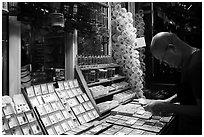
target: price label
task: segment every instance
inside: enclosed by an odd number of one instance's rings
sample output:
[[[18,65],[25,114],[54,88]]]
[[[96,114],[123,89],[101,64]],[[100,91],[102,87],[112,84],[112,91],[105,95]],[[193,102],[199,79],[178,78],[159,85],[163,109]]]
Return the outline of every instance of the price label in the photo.
[[[34,91],[33,86],[29,86],[31,87],[26,88],[26,91],[28,95],[28,97],[32,97],[36,95],[35,94]]]
[[[47,84],[41,84],[42,95],[43,94],[47,94],[48,93],[48,89]]]
[[[71,89],[75,87],[73,83],[74,82],[70,80],[69,83]]]
[[[70,89],[69,82],[70,81],[64,81],[64,88],[66,89]]]
[[[70,130],[70,128],[68,124],[69,123],[63,122],[62,121],[61,125],[64,131],[66,132]]]
[[[43,123],[45,126],[46,127],[52,124],[51,123],[51,122],[47,116],[43,117],[41,119]]]
[[[82,96],[85,101],[89,101],[89,99],[85,93],[83,94],[82,95]]]
[[[32,130],[34,134],[37,134],[41,132],[41,131],[40,127],[37,122],[32,123],[30,125]]]
[[[40,85],[34,85],[34,89],[36,96],[43,94],[42,93]]]
[[[74,81],[73,79],[73,83],[75,87],[79,87],[79,84],[76,78]]]
[[[47,84],[49,93],[51,93],[55,91],[55,89],[53,83],[49,83]]]
[[[80,112],[77,106],[76,106],[72,108],[74,112],[76,115],[80,114]]]
[[[48,130],[47,131],[49,135],[57,135],[57,134],[54,128],[50,127],[46,129]]]
[[[64,81],[58,81],[59,90],[64,90],[65,89],[64,86]]]
[[[82,124],[86,123],[86,122],[82,115],[79,115],[77,116],[80,123]]]
[[[81,103],[85,102],[81,95],[77,95],[79,96],[76,96],[79,102]]]

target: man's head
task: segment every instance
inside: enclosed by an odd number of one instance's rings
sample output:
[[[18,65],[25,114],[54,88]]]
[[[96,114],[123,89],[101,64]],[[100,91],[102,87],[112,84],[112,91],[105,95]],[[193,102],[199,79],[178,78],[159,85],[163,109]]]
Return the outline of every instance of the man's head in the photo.
[[[160,61],[168,64],[170,67],[175,68],[179,68],[182,66],[183,60],[183,55],[182,51],[185,43],[176,36],[175,34],[167,32],[160,32],[153,37],[150,47],[151,52],[154,57]]]

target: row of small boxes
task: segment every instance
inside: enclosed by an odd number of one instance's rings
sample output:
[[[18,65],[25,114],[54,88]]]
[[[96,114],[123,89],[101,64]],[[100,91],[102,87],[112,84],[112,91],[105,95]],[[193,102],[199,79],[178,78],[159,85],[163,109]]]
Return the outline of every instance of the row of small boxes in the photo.
[[[58,88],[54,89],[56,88],[52,85],[55,83],[50,83],[37,85],[31,86],[27,88],[26,89],[26,90],[28,97],[38,96],[39,95],[43,95],[45,94],[54,92],[56,89],[60,90],[67,89],[71,89],[79,87],[78,81],[76,80],[71,81],[71,80],[69,81],[59,81],[58,84]]]
[[[109,93],[110,90],[109,89],[110,85],[108,88],[103,86],[104,85],[97,85],[99,86],[90,87],[89,89],[91,92],[94,98],[104,95]]]
[[[131,128],[118,125],[113,125],[112,127],[99,134],[100,135],[156,135],[156,133],[151,132],[138,129]]]
[[[124,126],[129,128],[145,131],[151,132],[153,134],[158,134],[161,130],[166,124],[166,123],[159,121],[161,120],[152,119],[148,120],[150,119],[144,119],[135,117],[120,115],[112,115],[110,116],[105,119],[104,120],[109,123],[116,125]]]
[[[18,135],[38,135],[43,134],[39,125],[32,111],[27,111],[29,112],[25,112],[15,115],[15,114],[5,117],[3,121],[4,121],[2,126],[3,134]],[[8,122],[5,122],[6,121]]]
[[[59,85],[63,85],[63,82],[61,81],[59,82],[58,83],[59,87],[56,91],[65,108],[67,108],[68,105],[72,110],[81,124],[83,124],[99,117],[98,113],[97,112],[86,94],[81,91],[80,87],[76,87],[69,90],[67,90],[61,86]]]
[[[113,96],[113,100],[115,100],[119,102],[120,103],[126,102],[126,101],[131,99],[135,97],[136,93],[135,92],[131,90],[127,90],[127,91],[120,93],[116,94]]]
[[[47,84],[35,85],[28,88],[26,88],[27,93],[35,93],[35,94],[31,94],[34,96],[29,96],[29,94],[28,95],[28,97],[33,107],[35,107],[40,116],[40,118],[47,132],[47,134],[51,135],[62,134],[75,127],[79,125],[79,123],[70,108],[69,106],[69,109],[64,107],[57,94],[56,95],[56,90],[52,82]],[[67,81],[63,83],[75,83],[73,82]],[[73,88],[76,86],[68,86]],[[43,93],[41,94],[36,94],[37,93]],[[61,87],[60,85],[57,87]]]
[[[106,87],[102,85],[94,86],[89,88],[89,89],[91,92],[94,98],[102,96],[108,94],[108,93],[116,90],[123,89],[130,86],[129,85],[127,82],[123,81],[124,82],[116,83],[115,83],[110,86],[106,86]]]
[[[83,124],[92,120],[98,117],[100,117],[99,116],[91,102],[86,94],[82,92],[80,88],[76,88],[78,89],[74,89],[67,91],[62,89],[61,91],[57,91],[59,97],[63,104],[65,108],[70,107],[74,113],[81,124]],[[66,94],[67,92],[71,92],[73,91],[77,91],[77,94],[72,94],[74,95],[70,97],[70,93]]]
[[[22,94],[17,94],[12,98],[8,96],[3,96],[2,99],[2,133],[6,135],[31,135],[38,134],[36,135],[43,134],[40,126],[34,114],[33,110],[30,110]]]
[[[129,83],[125,82],[127,81],[123,81],[119,83],[113,83],[111,86],[117,90],[119,89],[123,89],[127,87],[129,87]]]
[[[105,130],[111,127],[113,125],[111,124],[106,122],[100,121],[102,122],[96,121],[95,120],[92,124],[95,126],[86,131],[80,134],[83,135],[98,135],[99,134]],[[95,122],[98,124],[93,124]]]
[[[53,86],[53,83],[44,84],[38,85],[33,86],[33,89],[30,87],[26,89],[27,93],[31,93],[33,91],[35,93],[37,89],[37,93],[41,93],[43,94],[38,94],[35,97],[36,93],[32,96],[28,96],[31,103],[36,108],[47,131],[49,135],[58,134],[64,134],[74,128],[75,128],[81,124],[88,122],[100,116],[97,113],[88,97],[85,93],[83,93],[79,86],[78,82],[75,80],[73,81],[58,81],[57,84],[57,88]],[[44,88],[44,92],[40,92],[39,90],[43,90]]]

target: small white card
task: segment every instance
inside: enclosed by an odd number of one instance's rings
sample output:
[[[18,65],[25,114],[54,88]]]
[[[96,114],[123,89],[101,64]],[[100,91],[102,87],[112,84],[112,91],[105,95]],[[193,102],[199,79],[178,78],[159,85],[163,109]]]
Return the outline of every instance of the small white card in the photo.
[[[79,94],[83,94],[82,90],[80,88],[76,88],[76,90],[77,90]]]
[[[75,80],[74,78],[73,83],[75,87],[79,87],[79,84],[76,78]]]
[[[79,102],[82,103],[84,102],[84,100],[81,95],[77,95],[79,96],[76,96]]]
[[[89,99],[85,93],[81,95],[83,96],[81,97],[83,97],[85,101],[89,101]]]
[[[30,111],[31,112],[26,112],[26,116],[29,122],[30,123],[36,120],[34,113]]]
[[[55,87],[54,89],[53,83],[49,83],[47,84],[49,93],[51,93],[55,91]]]
[[[67,122],[62,122],[61,125],[64,131],[66,132],[70,130],[70,128]]]
[[[70,89],[69,82],[68,81],[64,81],[64,88],[66,89]]]
[[[34,87],[33,85],[36,96],[43,94],[42,93],[40,85],[34,85]]]
[[[58,135],[60,135],[64,132],[61,126],[59,125],[58,125],[54,126],[54,127]]]
[[[59,101],[56,102],[58,107],[59,107],[60,110],[63,110],[64,108],[61,102]]]
[[[28,95],[28,97],[32,97],[36,95],[35,94],[34,91],[33,86],[29,86],[31,87],[27,87],[26,90],[26,91]]]
[[[12,128],[19,125],[18,120],[17,122],[16,116],[15,118],[14,116],[10,118],[8,124],[10,128]]]
[[[27,119],[23,113],[22,113],[18,115],[17,114],[17,118],[20,125],[22,125],[28,123]]]
[[[59,121],[61,121],[65,119],[60,111],[59,111],[55,113],[56,117],[58,120]]]
[[[21,131],[20,127],[15,127],[17,128],[12,129],[13,133],[13,135],[23,135],[22,131]]]
[[[52,124],[54,124],[58,122],[58,121],[54,113],[52,114],[51,115],[50,113],[49,118]]]
[[[34,134],[36,134],[40,132],[41,132],[40,126],[39,126],[37,122],[33,123],[30,123],[31,128]]]
[[[82,115],[79,115],[77,116],[81,124],[87,123],[86,122]]]
[[[82,105],[81,103],[78,107],[78,108],[82,114],[83,112],[84,114],[85,110]]]
[[[33,97],[29,99],[31,100],[30,101],[33,107],[38,106],[41,104],[39,103],[37,97]]]
[[[55,103],[57,102],[52,102],[51,105],[54,111],[60,110],[59,109],[59,108],[57,104]]]
[[[21,126],[22,132],[23,130],[24,135],[32,135],[32,131],[29,126]]]
[[[76,115],[80,114],[80,112],[77,106],[73,107],[72,108],[75,114]]]
[[[137,41],[137,48],[145,47],[146,45],[145,38],[144,37],[141,37],[136,39]]]
[[[90,109],[86,102],[82,104],[84,105],[83,106],[87,111],[90,110]]]
[[[99,114],[95,111],[97,110],[92,110],[92,112],[95,118],[99,117]]]
[[[15,113],[13,108],[11,104],[6,105],[4,108],[3,106],[3,111],[5,115],[9,115]]]
[[[92,101],[88,101],[87,104],[88,105],[90,109],[94,109],[94,107],[91,102]]]
[[[70,115],[67,110],[63,110],[62,112],[65,118],[66,119],[70,118]]]
[[[39,104],[44,104],[44,102],[42,98],[42,96],[37,96],[37,97]]]
[[[89,116],[85,113],[84,115],[83,113],[83,116],[86,122],[89,122],[91,120]]]
[[[24,94],[17,94],[13,96],[13,102],[14,102],[17,113],[25,112],[30,110],[30,109],[23,95]]]
[[[86,114],[88,114],[91,120],[95,119],[95,118],[92,112],[90,111]]]
[[[50,128],[47,128],[48,135],[57,135],[57,134],[54,128],[52,127],[48,127]]]
[[[44,104],[44,107],[47,113],[49,113],[53,112],[53,110],[50,104],[49,103],[45,103],[47,104]]]
[[[74,82],[70,80],[69,83],[71,89],[75,87],[73,83]]]
[[[72,107],[78,105],[78,100],[77,102],[76,98],[72,98],[67,101],[70,107]]]
[[[43,123],[45,126],[46,127],[52,124],[51,123],[51,122],[47,116],[46,117],[42,117],[41,119]]]
[[[68,120],[68,123],[71,129],[75,127],[75,125],[72,120]]]
[[[71,89],[66,91],[68,92],[67,93],[70,98],[74,97],[75,96]]]
[[[43,94],[47,94],[48,93],[48,89],[47,84],[41,84],[42,95]]]
[[[79,94],[77,90],[74,88],[73,87],[72,91],[75,97],[76,96]]]
[[[58,89],[60,90],[64,90],[65,89],[64,86],[64,81],[59,81],[57,82],[59,87]]]
[[[38,112],[41,116],[46,114],[46,111],[43,105],[40,105],[36,107],[38,111]]]

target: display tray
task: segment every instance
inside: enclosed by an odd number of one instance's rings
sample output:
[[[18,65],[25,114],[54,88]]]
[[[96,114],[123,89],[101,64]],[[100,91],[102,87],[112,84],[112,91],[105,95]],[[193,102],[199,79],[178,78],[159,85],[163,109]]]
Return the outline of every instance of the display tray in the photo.
[[[37,116],[42,126],[45,131],[45,134],[51,135],[72,134],[80,134],[83,130],[83,125],[89,122],[94,120],[100,116],[98,114],[86,93],[82,90],[77,80],[75,78],[74,80],[60,81],[57,82],[57,86],[52,83],[49,83],[37,85],[26,88],[23,92],[26,99],[30,104],[30,108],[35,110]],[[79,126],[82,129],[78,129]]]

